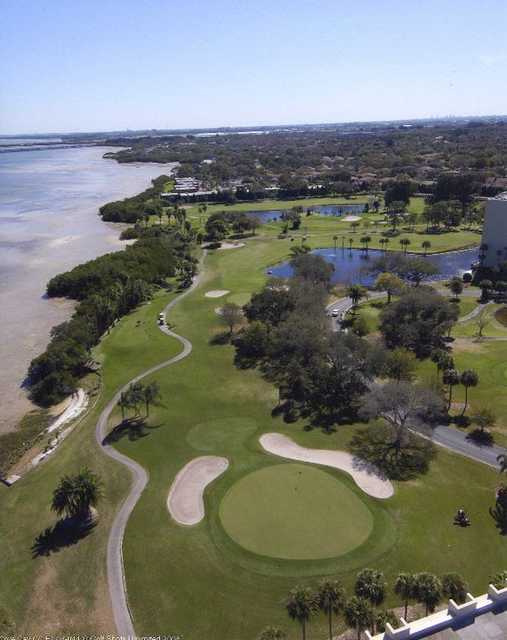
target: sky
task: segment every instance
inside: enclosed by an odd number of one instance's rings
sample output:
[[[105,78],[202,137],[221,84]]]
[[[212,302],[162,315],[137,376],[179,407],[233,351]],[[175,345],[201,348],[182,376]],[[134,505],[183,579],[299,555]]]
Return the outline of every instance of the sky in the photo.
[[[0,134],[164,128],[193,128],[382,120],[463,115],[507,114],[507,0],[329,0],[321,1],[285,0],[2,0],[0,36]]]

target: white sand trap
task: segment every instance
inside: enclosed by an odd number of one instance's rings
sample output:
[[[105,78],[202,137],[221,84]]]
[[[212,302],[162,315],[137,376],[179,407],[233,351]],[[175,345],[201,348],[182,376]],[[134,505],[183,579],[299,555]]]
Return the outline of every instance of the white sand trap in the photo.
[[[219,246],[218,250],[228,250],[233,249],[240,248],[245,246],[245,243],[236,243],[222,242],[220,248]]]
[[[214,456],[202,456],[192,460],[181,469],[174,480],[170,489],[167,501],[167,507],[171,515],[179,524],[188,525],[194,525],[200,522],[205,514],[203,497],[205,488],[228,468],[229,463],[226,458]]]
[[[222,307],[215,307],[215,309],[214,310],[217,315],[220,316],[222,315],[223,311],[222,312]]]
[[[228,290],[211,290],[203,294],[206,296],[204,297],[213,298],[217,298],[222,297],[226,295],[231,292]]]
[[[268,452],[284,458],[328,466],[342,470],[351,475],[355,482],[364,492],[373,497],[383,499],[391,497],[394,493],[393,483],[379,475],[378,471],[369,468],[360,461],[356,460],[351,454],[343,451],[311,449],[300,446],[283,434],[269,433],[261,436],[260,441],[263,448]]]
[[[64,424],[80,415],[86,407],[88,402],[88,397],[82,388],[79,388],[76,393],[72,395],[71,400],[64,412],[53,422],[47,430],[48,434],[63,426]]]
[[[352,222],[360,220],[361,218],[360,216],[350,215],[346,215],[342,220],[346,222]]]

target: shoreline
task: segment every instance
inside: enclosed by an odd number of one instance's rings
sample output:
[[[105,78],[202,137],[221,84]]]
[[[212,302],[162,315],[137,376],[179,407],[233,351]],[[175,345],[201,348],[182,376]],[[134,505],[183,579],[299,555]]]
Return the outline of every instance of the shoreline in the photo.
[[[163,172],[161,167],[170,165],[120,167],[117,163],[110,163],[102,156],[109,147],[83,146],[78,148],[33,149],[37,154],[12,152],[0,154],[0,174],[4,179],[0,192],[0,203],[5,213],[0,219],[0,257],[2,261],[2,285],[0,289],[0,304],[5,312],[4,341],[0,353],[4,366],[0,373],[0,403],[3,409],[0,419],[0,434],[14,431],[24,416],[40,408],[29,400],[24,383],[29,362],[44,351],[50,339],[51,330],[57,325],[70,319],[77,302],[64,298],[46,298],[46,283],[55,275],[104,254],[122,250],[129,242],[118,239],[124,225],[103,221],[98,213],[99,207],[108,202],[129,197],[150,186],[151,180]],[[25,194],[25,183],[30,185]]]

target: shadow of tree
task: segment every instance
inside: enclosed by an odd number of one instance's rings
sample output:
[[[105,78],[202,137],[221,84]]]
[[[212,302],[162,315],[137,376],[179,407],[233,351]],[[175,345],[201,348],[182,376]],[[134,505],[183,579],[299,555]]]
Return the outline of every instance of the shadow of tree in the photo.
[[[67,518],[60,520],[52,527],[48,527],[37,536],[31,548],[32,558],[48,556],[52,553],[56,553],[61,549],[75,544],[86,537],[92,532],[96,525],[95,520],[91,517],[84,520],[77,520],[74,518]]]
[[[228,344],[231,340],[231,334],[227,331],[216,334],[209,339],[209,344],[212,345],[223,345]]]
[[[138,417],[124,420],[113,428],[111,432],[104,437],[103,442],[104,446],[110,444],[117,442],[126,436],[131,441],[136,441],[149,435],[149,430],[158,429],[162,425],[148,425],[146,422],[146,418],[140,418]]]

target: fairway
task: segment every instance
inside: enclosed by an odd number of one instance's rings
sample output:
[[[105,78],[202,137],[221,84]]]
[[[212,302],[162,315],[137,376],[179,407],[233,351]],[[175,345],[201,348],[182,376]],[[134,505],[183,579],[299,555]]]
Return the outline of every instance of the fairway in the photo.
[[[373,528],[373,517],[366,505],[356,494],[331,474],[309,465],[291,463],[271,466],[248,474],[231,487],[220,505],[220,517],[223,527],[233,540],[251,552],[270,557],[294,560],[304,560],[330,558],[345,554],[362,544],[369,536]]]

